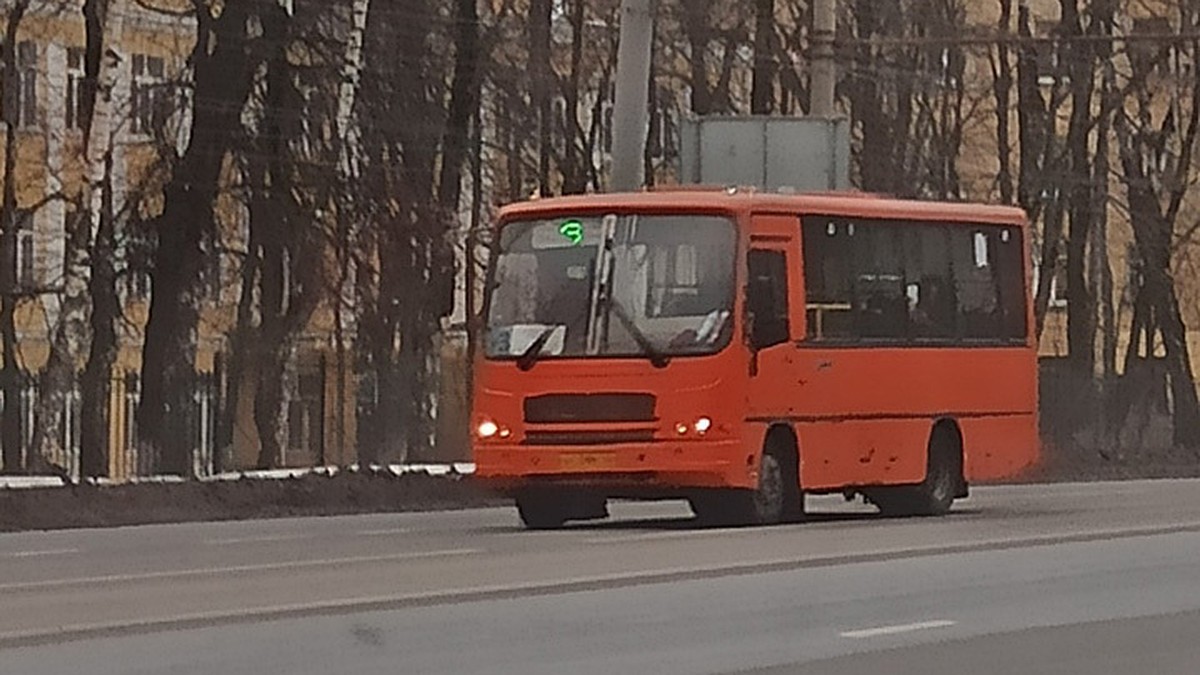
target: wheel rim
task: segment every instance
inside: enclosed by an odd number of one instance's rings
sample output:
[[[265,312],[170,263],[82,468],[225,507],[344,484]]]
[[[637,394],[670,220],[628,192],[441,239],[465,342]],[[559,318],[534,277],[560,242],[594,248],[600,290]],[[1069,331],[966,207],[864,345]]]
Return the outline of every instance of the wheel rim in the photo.
[[[945,503],[952,499],[953,485],[953,478],[950,463],[945,456],[941,456],[930,468],[931,476],[930,495],[937,504]]]
[[[781,469],[777,459],[770,455],[764,455],[760,469],[759,486],[754,496],[755,508],[760,522],[778,522],[782,516],[784,497],[784,489]]]

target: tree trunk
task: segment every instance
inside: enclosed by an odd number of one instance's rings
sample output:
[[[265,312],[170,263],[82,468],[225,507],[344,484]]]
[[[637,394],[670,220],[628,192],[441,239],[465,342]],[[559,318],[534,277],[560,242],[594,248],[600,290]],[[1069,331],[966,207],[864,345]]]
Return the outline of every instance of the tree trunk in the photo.
[[[1046,149],[1049,145],[1055,110],[1048,111],[1047,102],[1041,91],[1039,81],[1038,54],[1032,46],[1025,44],[1018,51],[1017,80],[1017,105],[1019,133],[1019,159],[1017,197],[1019,203],[1033,219],[1043,198],[1042,192],[1047,186],[1045,178]],[[1030,9],[1024,2],[1018,6],[1018,35],[1027,41],[1032,38]]]
[[[1173,425],[1173,438],[1176,446],[1194,449],[1200,448],[1200,398],[1197,394],[1186,330],[1173,280],[1169,274],[1154,274],[1156,287],[1155,294],[1159,301],[1160,315],[1163,319],[1160,323],[1167,359],[1167,363],[1174,406]]]
[[[476,0],[456,0],[455,29],[456,52],[454,73],[451,87],[447,122],[442,141],[442,157],[438,201],[447,218],[455,218],[460,205],[463,171],[466,164],[471,122],[474,111],[479,107],[481,58],[478,25],[479,19]]]
[[[1044,210],[1043,231],[1042,243],[1038,270],[1039,276],[1034,298],[1034,306],[1036,337],[1040,340],[1044,330],[1046,317],[1049,309],[1054,280],[1058,272],[1061,256],[1061,249],[1063,230],[1064,206],[1061,198],[1056,195]]]
[[[751,110],[754,115],[768,115],[774,112],[775,102],[775,80],[777,68],[772,39],[776,25],[775,8],[775,0],[755,0],[754,64],[752,77]]]
[[[1077,375],[1091,379],[1094,375],[1095,351],[1094,303],[1086,275],[1087,247],[1094,223],[1089,144],[1092,112],[1094,80],[1092,55],[1090,47],[1077,40],[1064,48],[1071,80],[1072,106],[1066,143],[1070,169],[1067,193],[1068,215],[1066,276],[1068,297],[1068,340],[1069,358]],[[1070,38],[1084,35],[1076,0],[1062,0],[1064,30]]]
[[[1177,446],[1200,448],[1200,401],[1197,396],[1186,331],[1171,271],[1171,252],[1173,221],[1164,215],[1153,182],[1143,168],[1146,136],[1134,133],[1124,115],[1117,114],[1115,125],[1124,172],[1122,178],[1127,188],[1131,223],[1142,267],[1141,284],[1136,289],[1136,303],[1144,303],[1143,319],[1146,323],[1146,352],[1153,357],[1155,328],[1159,331],[1163,339],[1174,408],[1173,417],[1174,441]],[[1187,142],[1196,143],[1195,128],[1191,128]],[[1133,339],[1128,349],[1137,351],[1140,340]],[[1127,354],[1127,365],[1133,359]],[[1135,330],[1139,318],[1135,316]]]
[[[690,71],[689,83],[691,92],[691,112],[699,116],[705,116],[713,113],[713,100],[707,64],[708,48],[711,35],[711,27],[709,23],[709,0],[680,0],[681,24],[690,47],[688,63]]]
[[[272,469],[283,463],[284,423],[286,419],[286,385],[296,338],[308,324],[326,286],[322,276],[324,249],[313,242],[323,241],[313,216],[296,201],[306,187],[294,184],[301,170],[293,164],[297,151],[288,141],[304,133],[298,114],[305,102],[294,84],[287,49],[293,38],[289,28],[289,15],[281,8],[275,8],[263,19],[263,39],[272,50],[262,84],[261,154],[265,160],[251,163],[259,167],[252,182],[251,227],[261,248],[260,293],[260,325],[256,342],[261,351],[255,399],[255,421],[261,445],[257,468]],[[341,89],[334,89],[332,107],[340,106]],[[330,180],[336,180],[332,175],[318,174]]]
[[[571,13],[571,23],[573,35],[570,64],[570,74],[563,93],[565,101],[565,134],[564,143],[563,194],[581,194],[586,192],[592,161],[590,152],[580,153],[581,144],[586,145],[582,127],[579,120],[579,112],[583,66],[584,33],[587,29],[586,19],[586,4],[584,0],[574,0]]]
[[[997,44],[997,53],[995,65],[993,69],[993,90],[996,104],[998,165],[997,184],[1002,204],[1013,204],[1015,196],[1011,160],[1012,149],[1010,124],[1013,77],[1009,46],[1004,41]],[[1011,35],[1012,19],[1012,0],[999,0],[1001,10],[998,25],[1000,38],[1006,38]]]
[[[530,0],[529,16],[530,68],[532,79],[532,97],[537,116],[539,193],[543,196],[551,196],[550,178],[552,147],[552,112],[551,87],[554,80],[554,72],[551,60],[552,0]]]
[[[1100,373],[1107,392],[1116,374],[1117,333],[1119,329],[1114,302],[1114,283],[1110,251],[1108,245],[1109,223],[1107,206],[1109,202],[1110,158],[1113,114],[1120,103],[1114,68],[1110,54],[1106,54],[1102,65],[1101,106],[1097,127],[1097,137],[1094,172],[1095,198],[1097,205],[1096,220],[1091,247],[1092,255],[1089,266],[1093,277],[1090,282],[1097,292],[1098,327],[1101,345],[1100,352]]]
[[[17,253],[18,231],[22,225],[24,217],[19,211],[17,194],[18,138],[16,119],[17,111],[11,107],[9,98],[4,107],[6,129],[3,160],[4,172],[3,192],[0,200],[0,300],[0,391],[3,395],[3,408],[0,414],[0,441],[2,445],[3,473],[19,473],[24,471],[21,408],[20,404],[24,381],[18,350],[16,320],[16,307],[22,298],[17,277]],[[18,33],[30,0],[19,0],[7,11],[5,37],[2,47],[3,73],[17,73],[17,45]],[[9,82],[5,82],[5,91],[7,96]]]
[[[193,52],[194,100],[204,102],[193,109],[190,141],[163,192],[164,208],[156,223],[157,239],[151,276],[152,295],[143,351],[143,387],[138,419],[141,450],[163,473],[189,476],[192,472],[193,440],[187,430],[188,401],[195,378],[196,333],[199,316],[199,287],[210,253],[205,246],[214,239],[214,204],[229,148],[237,139],[242,110],[254,79],[247,33],[251,3],[226,4],[219,17],[206,16],[207,10],[201,10],[199,43]]]
[[[217,451],[214,458],[214,471],[219,473],[226,469],[225,454],[233,458],[236,444],[236,431],[244,384],[250,380],[251,364],[256,363],[253,352],[257,349],[255,338],[254,313],[260,258],[258,243],[252,226],[248,232],[247,251],[240,268],[239,297],[234,327],[228,339],[228,356],[225,363],[223,383],[217,384],[224,387],[217,421],[216,444]]]
[[[80,470],[83,477],[103,477],[108,475],[109,453],[110,386],[118,350],[117,321],[121,314],[116,285],[116,273],[114,260],[116,252],[115,216],[113,211],[112,174],[112,156],[109,152],[105,158],[105,171],[102,180],[99,225],[92,249],[89,289],[92,302],[90,325],[92,338],[88,360],[81,379],[81,449]]]
[[[118,62],[101,58],[104,51],[118,52],[124,26],[124,8],[120,0],[90,0],[83,6],[88,34],[84,68],[98,67],[94,86],[85,88],[85,105],[90,97],[91,104],[84,118],[87,128],[86,152],[88,176],[84,199],[91,240],[89,291],[92,309],[89,322],[91,337],[89,354],[81,380],[80,473],[85,477],[108,476],[110,401],[111,383],[118,350],[117,322],[123,312],[117,295],[115,258],[117,254],[116,218],[112,180],[113,172],[113,89],[118,78]]]

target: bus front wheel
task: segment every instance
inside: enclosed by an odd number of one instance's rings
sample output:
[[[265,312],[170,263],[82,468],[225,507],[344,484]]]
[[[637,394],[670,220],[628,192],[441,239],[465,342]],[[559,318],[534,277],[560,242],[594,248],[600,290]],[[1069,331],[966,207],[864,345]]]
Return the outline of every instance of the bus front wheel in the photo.
[[[516,502],[518,513],[522,523],[528,530],[545,530],[560,529],[568,520],[596,520],[608,517],[607,500],[602,496],[568,494],[550,490],[531,490],[517,495]]]
[[[773,525],[795,517],[796,501],[803,498],[799,492],[797,476],[790,476],[785,464],[775,453],[765,453],[760,462],[758,484],[754,490],[721,491],[693,496],[689,501],[697,520],[705,525],[724,526]]]

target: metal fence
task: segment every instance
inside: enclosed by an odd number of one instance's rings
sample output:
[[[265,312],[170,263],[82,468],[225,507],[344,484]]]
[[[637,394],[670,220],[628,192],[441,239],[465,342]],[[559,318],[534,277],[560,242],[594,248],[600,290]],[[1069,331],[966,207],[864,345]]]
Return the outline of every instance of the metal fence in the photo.
[[[140,451],[136,418],[141,395],[140,381],[136,374],[115,376],[111,382],[109,411],[108,478],[119,481],[157,474],[158,463],[156,458]],[[211,476],[214,471],[215,437],[217,417],[217,389],[213,375],[203,374],[197,377],[184,412],[186,419],[185,430],[192,442],[193,472],[196,477]],[[77,384],[64,398],[62,433],[58,447],[46,459],[77,482],[80,477],[82,397]],[[31,466],[36,419],[37,383],[34,378],[26,378],[19,401],[22,445],[20,470]],[[0,415],[8,404],[0,390]],[[0,469],[13,473],[4,464],[0,457]]]

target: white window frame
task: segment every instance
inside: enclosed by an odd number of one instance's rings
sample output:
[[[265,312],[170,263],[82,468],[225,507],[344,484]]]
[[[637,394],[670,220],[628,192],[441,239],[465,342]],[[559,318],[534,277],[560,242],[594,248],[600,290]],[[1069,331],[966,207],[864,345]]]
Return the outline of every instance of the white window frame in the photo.
[[[166,61],[164,57],[140,53],[131,54],[130,129],[132,136],[144,139],[152,138],[156,131],[155,126],[160,120],[156,119],[164,95],[166,80]]]
[[[67,129],[73,131],[82,131],[84,112],[83,104],[84,84],[86,79],[85,54],[83,48],[71,47],[67,49],[67,87],[65,97],[65,111],[64,124]]]
[[[31,228],[23,227],[17,231],[16,262],[15,276],[18,286],[24,288],[36,285],[37,281],[37,248],[34,233]]]
[[[12,122],[17,129],[28,130],[35,128],[40,121],[39,78],[40,51],[37,43],[30,40],[24,40],[17,43],[16,88],[5,93],[5,106],[11,106],[11,111],[5,111],[6,119]]]

